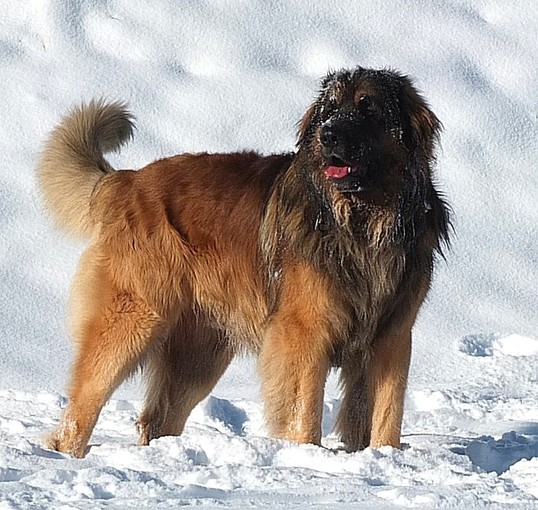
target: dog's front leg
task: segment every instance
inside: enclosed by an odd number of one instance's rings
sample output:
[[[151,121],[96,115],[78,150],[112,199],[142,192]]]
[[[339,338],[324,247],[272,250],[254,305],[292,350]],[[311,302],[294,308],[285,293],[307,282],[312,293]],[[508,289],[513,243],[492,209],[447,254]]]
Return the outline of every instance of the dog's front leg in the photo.
[[[400,437],[406,387],[411,355],[411,330],[403,330],[384,337],[377,340],[374,349],[371,366],[369,372],[369,388],[372,405],[372,424],[370,444],[375,447],[388,445],[400,448]]]
[[[357,355],[355,359],[348,359],[342,364],[341,379],[344,394],[337,422],[337,429],[348,451],[355,451],[369,446],[378,447],[387,445],[399,448],[405,393],[411,353],[411,330],[403,330],[376,338],[371,352]]]
[[[259,366],[265,403],[266,418],[270,433],[274,436],[306,443],[320,444],[324,389],[327,375],[330,368],[330,354],[332,347],[333,330],[331,324],[331,297],[326,279],[307,264],[290,264],[284,272],[280,293],[279,305],[269,324],[260,353]]]
[[[313,337],[315,333],[293,321],[279,321],[270,327],[260,356],[259,367],[262,380],[262,388],[265,404],[266,421],[272,436],[296,441],[302,443],[320,444],[324,389],[327,373],[329,369],[329,358],[317,345]]]
[[[335,427],[345,446],[346,451],[351,452],[359,450],[368,446],[370,442],[371,418],[371,398],[367,385],[367,378],[368,354],[359,352],[352,358],[346,359],[342,364],[340,376],[343,396]]]

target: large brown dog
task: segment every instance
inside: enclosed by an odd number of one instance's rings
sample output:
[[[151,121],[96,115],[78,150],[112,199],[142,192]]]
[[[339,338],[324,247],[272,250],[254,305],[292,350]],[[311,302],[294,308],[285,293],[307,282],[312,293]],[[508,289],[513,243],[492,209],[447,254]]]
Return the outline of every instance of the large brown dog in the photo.
[[[147,382],[146,403],[138,422],[141,445],[159,436],[180,434],[193,407],[210,392],[238,350],[257,353],[270,434],[304,443],[320,443],[324,384],[330,367],[340,367],[344,398],[336,426],[348,450],[383,445],[399,446],[404,396],[411,351],[411,329],[430,284],[435,255],[449,236],[448,210],[432,184],[431,167],[440,123],[406,77],[393,72],[359,68],[329,74],[322,82],[320,95],[301,120],[297,153],[262,157],[255,153],[181,155],[157,161],[138,171],[114,171],[102,154],[118,148],[133,135],[131,116],[120,103],[94,102],[72,111],[52,133],[37,170],[44,198],[59,225],[76,235],[92,239],[81,261],[72,292],[73,336],[79,346],[69,389],[70,400],[61,422],[48,441],[48,447],[82,457],[102,407],[117,386],[140,365]]]

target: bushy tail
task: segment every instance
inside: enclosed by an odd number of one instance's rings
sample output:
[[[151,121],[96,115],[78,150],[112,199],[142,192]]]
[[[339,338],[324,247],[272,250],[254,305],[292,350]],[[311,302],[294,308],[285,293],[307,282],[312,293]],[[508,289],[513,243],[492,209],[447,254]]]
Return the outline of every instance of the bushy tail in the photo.
[[[114,170],[104,157],[104,154],[118,149],[132,137],[134,128],[133,118],[123,103],[115,102],[107,103],[101,99],[73,109],[52,132],[44,147],[37,169],[38,182],[46,206],[51,213],[57,225],[74,235],[82,238],[90,236],[94,225],[90,213],[90,202],[92,193],[98,181],[105,175]]]

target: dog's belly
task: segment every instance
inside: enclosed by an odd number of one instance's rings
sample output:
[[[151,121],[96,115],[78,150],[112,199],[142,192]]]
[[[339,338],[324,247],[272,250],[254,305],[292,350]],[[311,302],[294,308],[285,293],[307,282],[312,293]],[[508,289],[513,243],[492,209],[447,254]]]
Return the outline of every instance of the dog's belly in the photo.
[[[191,286],[195,303],[207,316],[217,329],[221,330],[234,349],[244,349],[255,352],[259,351],[263,335],[263,328],[267,318],[267,306],[263,288],[263,283],[261,275],[257,274],[251,264],[243,261],[231,260],[225,256],[221,257],[217,265],[212,258],[199,256],[193,265]]]

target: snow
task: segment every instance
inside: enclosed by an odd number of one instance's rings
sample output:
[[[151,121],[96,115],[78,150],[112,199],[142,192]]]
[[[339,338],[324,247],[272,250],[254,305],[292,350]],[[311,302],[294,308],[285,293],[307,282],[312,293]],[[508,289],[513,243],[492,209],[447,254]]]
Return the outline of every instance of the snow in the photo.
[[[127,0],[26,0],[3,0],[0,21],[1,123],[0,234],[0,508],[175,508],[185,505],[226,508],[466,508],[535,508],[538,504],[538,207],[538,111],[537,92],[538,12],[532,0],[369,1],[233,0],[131,2]],[[417,323],[401,451],[388,448],[345,454],[331,433],[339,399],[334,375],[329,381],[325,398],[324,449],[271,440],[264,429],[254,363],[249,357],[236,361],[208,400],[196,407],[181,438],[162,438],[143,448],[135,446],[134,424],[141,401],[137,380],[121,388],[102,413],[87,458],[79,461],[41,448],[41,436],[53,427],[66,403],[64,390],[72,352],[64,322],[69,283],[83,246],[55,231],[41,209],[34,181],[34,169],[41,142],[63,113],[75,103],[97,97],[127,100],[139,122],[135,140],[112,160],[118,168],[137,168],[156,158],[184,151],[229,151],[248,148],[268,153],[293,149],[296,123],[316,93],[319,78],[329,69],[355,65],[393,67],[411,75],[445,126],[436,177],[455,210],[455,238],[446,263],[439,264],[434,285]]]
[[[94,435],[89,455],[82,461],[40,448],[38,440],[44,429],[51,426],[65,400],[58,395],[6,390],[0,393],[0,479],[1,497],[6,508],[168,508],[194,504],[235,508],[355,508],[357,503],[366,508],[430,507],[473,508],[487,504],[493,507],[531,508],[537,491],[531,477],[536,476],[538,443],[515,433],[504,434],[501,440],[485,437],[470,441],[463,437],[448,434],[442,417],[433,410],[415,409],[412,413],[425,415],[436,422],[435,433],[406,434],[402,451],[387,447],[348,454],[339,449],[337,439],[329,433],[324,440],[325,448],[298,444],[267,438],[261,425],[261,404],[244,399],[227,400],[210,397],[196,409],[181,437],[165,437],[154,441],[147,447],[133,446],[133,427],[138,411],[131,401],[115,400],[105,407]]]

